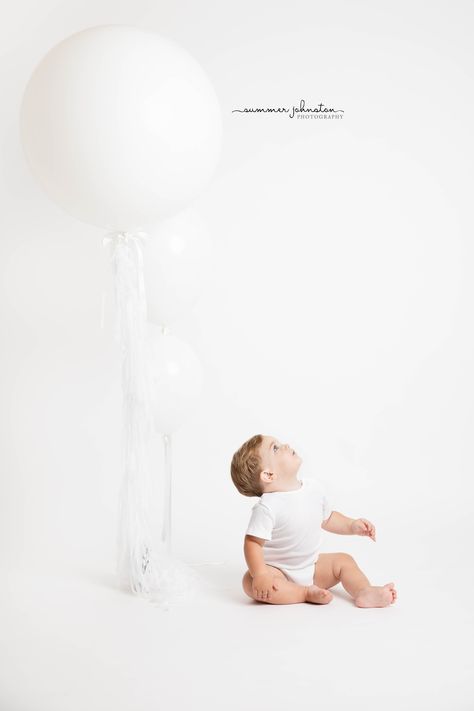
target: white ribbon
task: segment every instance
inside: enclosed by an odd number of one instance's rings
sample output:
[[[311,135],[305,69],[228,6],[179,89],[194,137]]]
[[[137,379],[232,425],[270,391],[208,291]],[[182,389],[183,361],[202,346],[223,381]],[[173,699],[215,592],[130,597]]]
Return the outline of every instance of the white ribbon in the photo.
[[[147,318],[146,305],[146,299],[143,269],[143,255],[142,248],[150,239],[149,234],[144,231],[137,231],[133,232],[116,230],[107,233],[103,238],[103,247],[111,246],[111,258],[115,268],[119,249],[131,245],[136,250],[137,264],[138,290],[139,302],[141,305],[142,317],[146,323]],[[102,294],[101,313],[101,328],[103,331],[104,323],[105,301],[106,295],[104,290]],[[116,332],[115,336],[116,340],[120,340],[120,314],[117,307],[116,320]]]
[[[152,430],[148,362],[146,356],[147,307],[143,269],[142,245],[149,237],[143,232],[114,231],[105,235],[103,239],[104,247],[110,245],[115,284],[116,318],[116,340],[120,341],[122,361],[123,418],[122,449],[123,476],[119,502],[119,514],[117,571],[121,582],[135,593],[146,596],[153,592],[153,566],[149,564],[153,549],[149,508],[151,500],[151,482],[149,468],[149,443]]]

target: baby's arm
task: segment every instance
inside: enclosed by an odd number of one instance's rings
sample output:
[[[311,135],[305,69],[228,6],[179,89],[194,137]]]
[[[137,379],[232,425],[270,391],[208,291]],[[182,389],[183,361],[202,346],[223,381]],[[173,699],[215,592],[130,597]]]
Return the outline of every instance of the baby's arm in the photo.
[[[281,579],[276,577],[273,573],[271,573],[264,562],[263,549],[264,540],[247,534],[245,537],[244,548],[244,552],[246,560],[252,580],[252,595],[258,599],[268,601],[273,599],[274,590],[278,590],[281,583]]]
[[[357,519],[353,519],[345,516],[339,512],[333,510],[328,518],[322,522],[321,527],[325,530],[329,532],[346,535],[355,535],[370,536],[375,543],[375,527],[371,522],[366,519],[361,518]]]
[[[351,525],[355,519],[350,518],[337,511],[332,511],[328,519],[322,522],[321,527],[326,531],[338,534],[347,535],[352,534]]]
[[[250,535],[246,535],[244,543],[244,554],[250,574],[253,579],[257,574],[262,574],[267,572],[263,554],[263,546],[264,540]]]

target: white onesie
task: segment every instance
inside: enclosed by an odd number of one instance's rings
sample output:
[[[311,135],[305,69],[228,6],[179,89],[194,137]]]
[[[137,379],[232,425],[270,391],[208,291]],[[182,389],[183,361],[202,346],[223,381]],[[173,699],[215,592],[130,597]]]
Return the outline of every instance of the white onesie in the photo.
[[[253,506],[250,520],[246,533],[265,540],[263,547],[265,563],[281,569],[291,581],[304,585],[311,585],[322,538],[321,522],[330,516],[332,508],[321,482],[312,478],[305,477],[300,479],[302,485],[296,490],[263,493],[258,502]]]

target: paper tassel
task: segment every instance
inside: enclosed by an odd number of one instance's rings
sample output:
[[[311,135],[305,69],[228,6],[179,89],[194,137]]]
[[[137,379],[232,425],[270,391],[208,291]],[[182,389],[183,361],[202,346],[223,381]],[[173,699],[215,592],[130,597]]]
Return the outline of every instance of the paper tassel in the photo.
[[[117,572],[120,584],[134,593],[165,606],[170,602],[188,598],[193,595],[200,577],[186,565],[171,556],[169,547],[170,531],[168,526],[168,538],[166,550],[153,541],[150,517],[151,487],[149,452],[150,439],[153,433],[153,418],[150,401],[150,374],[147,356],[147,311],[143,269],[142,241],[148,239],[146,233],[113,232],[104,237],[104,246],[111,245],[111,258],[115,280],[116,319],[115,336],[121,345],[123,405],[122,448],[123,473],[120,491],[117,542]],[[167,451],[165,466],[170,468],[169,451]]]

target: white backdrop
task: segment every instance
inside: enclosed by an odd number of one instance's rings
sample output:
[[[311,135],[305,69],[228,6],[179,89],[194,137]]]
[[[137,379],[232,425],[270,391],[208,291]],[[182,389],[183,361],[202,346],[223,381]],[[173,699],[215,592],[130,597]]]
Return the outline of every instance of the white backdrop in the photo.
[[[245,572],[242,544],[252,501],[237,494],[229,473],[231,455],[246,438],[261,431],[291,443],[303,456],[302,472],[322,478],[343,514],[367,517],[377,526],[377,540],[325,536],[323,551],[350,551],[370,577],[385,582],[414,571],[433,570],[439,584],[473,583],[470,569],[462,581],[448,572],[463,570],[470,536],[472,503],[473,349],[472,128],[474,59],[471,42],[474,13],[470,2],[368,2],[217,3],[209,2],[95,2],[21,2],[9,7],[1,29],[2,147],[0,239],[1,401],[0,559],[3,568],[87,568],[91,563],[113,571],[120,461],[120,365],[113,333],[113,283],[101,231],[73,220],[48,201],[31,178],[22,155],[18,132],[18,112],[22,89],[36,63],[51,46],[70,33],[94,24],[123,23],[156,30],[178,41],[200,61],[217,91],[224,114],[223,158],[211,186],[194,204],[210,225],[216,263],[205,293],[193,311],[171,330],[194,346],[205,366],[204,400],[195,415],[173,438],[173,528],[175,552],[186,561],[232,561]],[[342,121],[290,119],[287,115],[231,113],[242,106],[292,106],[304,98],[307,106],[320,103],[345,110]],[[157,482],[162,474],[162,448],[156,441]],[[102,289],[106,290],[105,328],[100,327]]]

